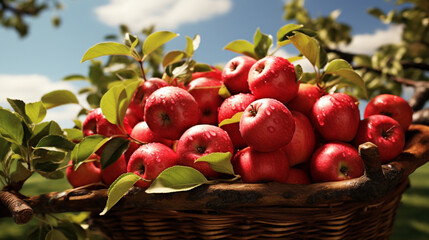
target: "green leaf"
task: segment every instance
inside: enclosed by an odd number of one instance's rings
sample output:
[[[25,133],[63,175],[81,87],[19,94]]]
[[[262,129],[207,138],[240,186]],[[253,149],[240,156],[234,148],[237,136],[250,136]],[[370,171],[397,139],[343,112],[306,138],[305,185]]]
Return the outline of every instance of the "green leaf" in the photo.
[[[217,172],[222,173],[233,175],[235,175],[233,167],[231,163],[231,159],[232,155],[230,152],[224,152],[226,153],[220,152],[215,152],[201,157],[196,160],[195,162],[207,162],[213,170]]]
[[[132,51],[130,51],[130,47],[127,46],[123,44],[114,42],[102,42],[104,43],[99,43],[93,46],[87,50],[81,60],[81,63],[85,62],[85,61],[108,55],[119,55],[130,56],[135,58],[135,60],[139,61],[142,59],[136,59],[134,55],[133,57]]]
[[[177,63],[181,61],[186,57],[186,53],[182,51],[176,50],[175,51],[171,51],[166,54],[163,59],[162,64],[164,68],[169,65],[172,64]]]
[[[30,119],[33,123],[40,123],[45,117],[47,113],[47,111],[44,105],[41,101],[37,101],[39,102],[29,103],[25,105],[25,110],[26,114]]]
[[[22,163],[18,161],[17,164],[16,170],[11,174],[11,182],[14,183],[22,183],[26,181],[32,174],[32,172],[28,169],[22,165]]]
[[[364,93],[365,97],[367,98],[368,96],[364,80],[362,79],[360,75],[353,70],[347,69],[341,69],[336,71],[334,71],[336,72],[331,74],[339,76],[343,78],[345,82],[349,83],[350,85],[359,87]]]
[[[296,32],[293,36],[289,38],[293,44],[301,53],[304,56],[308,59],[313,66],[320,66],[319,61],[320,47],[318,43],[315,39],[304,34],[299,32]]]
[[[300,67],[302,66],[298,64],[294,67],[296,78],[296,82],[300,81],[302,77],[303,71],[302,67]]]
[[[69,75],[63,78],[62,80],[64,81],[68,81],[83,80],[88,80],[88,78],[82,75],[76,74],[72,74],[74,75]]]
[[[84,136],[83,135],[82,130],[74,128],[66,128],[68,129],[64,129],[65,135],[69,141],[71,141],[78,142],[82,140]]]
[[[148,56],[150,54],[158,48],[165,44],[165,43],[178,36],[178,34],[168,31],[159,31],[151,34],[144,40],[142,51],[144,56]]]
[[[61,231],[54,229],[50,230],[46,235],[45,240],[68,240],[68,239]]]
[[[254,51],[257,57],[257,59],[260,59],[268,55],[268,51],[269,51],[273,44],[273,40],[271,35],[269,35],[261,33],[259,28],[258,28],[254,36]]]
[[[33,134],[29,141],[30,146],[34,147],[35,146],[39,143],[40,139],[48,135],[62,135],[63,133],[61,127],[55,121],[51,121],[49,122],[43,122],[39,124],[38,124],[34,127]]]
[[[25,102],[24,102],[21,100],[15,99],[11,99],[7,98],[7,100],[10,105],[15,112],[24,118],[24,120],[28,123],[32,122],[31,121],[28,117],[25,112]]]
[[[333,74],[338,71],[341,70],[353,70],[352,66],[346,61],[342,59],[335,59],[330,62],[326,68],[325,72],[328,73]]]
[[[68,152],[73,150],[75,146],[75,144],[69,141],[69,140],[62,136],[56,135],[49,135],[44,137],[43,137],[36,146],[35,148],[38,149],[44,149],[51,150]]]
[[[100,160],[101,168],[104,169],[111,165],[113,163],[118,159],[120,158],[122,154],[126,151],[130,143],[130,141],[129,140],[122,137],[114,137],[105,143],[103,150],[100,156]]]
[[[303,25],[291,24],[286,24],[278,30],[277,35],[277,43],[279,46],[283,46],[289,44],[290,42],[289,37],[293,35],[294,34],[293,31],[297,30],[303,27]]]
[[[182,191],[187,191],[199,186],[208,182],[208,181],[202,173],[195,169],[191,167],[183,166],[174,166],[164,170],[158,176],[152,183],[149,188],[144,192],[149,193],[168,193]]]
[[[303,59],[303,57],[301,56],[293,56],[295,57],[290,57],[286,59],[290,62],[292,62],[297,61]]]
[[[22,143],[24,135],[24,131],[23,126],[21,121],[16,115],[9,111],[5,109],[0,109],[0,135],[5,139],[10,142],[14,143],[18,145],[22,145]]]
[[[0,163],[2,163],[9,154],[11,150],[11,143],[8,141],[0,137]]]
[[[100,106],[103,113],[103,114],[109,122],[113,124],[120,125],[122,120],[118,117],[120,113],[120,107],[122,103],[126,100],[127,96],[125,89],[123,85],[117,85],[106,92],[101,99]]]
[[[84,138],[80,143],[76,144],[74,148],[71,153],[71,158],[76,170],[79,166],[79,164],[86,160],[110,139],[100,135],[92,135]]]
[[[224,50],[227,50],[241,54],[257,59],[257,56],[254,50],[254,45],[246,40],[243,40],[239,39],[241,40],[236,40],[229,43],[224,47]]]
[[[108,197],[104,210],[99,214],[101,215],[105,215],[123,196],[133,187],[135,183],[141,179],[142,178],[134,173],[124,173],[115,180],[110,186],[108,190]]]
[[[59,106],[67,104],[79,104],[79,102],[75,94],[68,90],[57,90],[50,92],[42,96],[41,100],[47,109],[50,109]]]
[[[193,55],[194,53],[193,39],[187,36],[186,37],[187,43],[186,45],[185,52],[189,57]]]
[[[238,112],[231,117],[232,118],[224,119],[224,120],[220,122],[218,126],[220,127],[224,125],[236,123],[239,123],[242,115],[245,112]]]
[[[231,95],[232,97],[232,95],[228,89],[223,83],[218,92],[219,97],[220,96],[224,99],[226,99],[230,97]]]

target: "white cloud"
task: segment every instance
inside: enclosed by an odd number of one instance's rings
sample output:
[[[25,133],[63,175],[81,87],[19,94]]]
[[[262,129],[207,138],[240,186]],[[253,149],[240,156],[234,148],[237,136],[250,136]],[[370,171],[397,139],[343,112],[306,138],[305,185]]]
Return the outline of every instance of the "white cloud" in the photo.
[[[28,103],[40,101],[41,97],[45,94],[54,90],[69,90],[76,94],[76,88],[69,82],[54,82],[45,76],[36,74],[22,75],[12,75],[0,74],[0,80],[1,84],[0,93],[0,106],[11,109],[6,98],[18,99]],[[63,127],[72,127],[73,122],[72,121],[77,115],[81,107],[77,105],[68,105],[48,110],[45,121],[55,120]],[[79,101],[83,103],[84,99],[80,97]]]
[[[178,1],[174,0],[111,0],[108,4],[99,7],[95,9],[95,13],[102,22],[110,26],[117,26],[121,24],[126,24],[134,33],[154,23],[158,29],[168,29],[172,30],[178,28],[181,24],[194,23],[209,19],[228,12],[232,7],[232,0],[182,0]]]
[[[383,45],[387,44],[391,44],[400,43],[403,29],[403,25],[391,25],[385,30],[377,30],[371,34],[358,34],[353,36],[352,42],[348,45],[340,45],[339,49],[346,52],[362,54],[373,54],[377,48]]]

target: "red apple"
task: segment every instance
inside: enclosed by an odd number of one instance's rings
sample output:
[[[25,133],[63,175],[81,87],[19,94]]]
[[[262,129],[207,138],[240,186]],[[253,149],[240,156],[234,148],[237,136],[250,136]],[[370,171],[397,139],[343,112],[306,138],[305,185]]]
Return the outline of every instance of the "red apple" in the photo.
[[[296,78],[294,67],[287,59],[277,56],[268,56],[257,61],[249,70],[248,81],[251,92],[257,99],[266,98],[274,98],[284,103],[288,102],[296,96],[299,87],[299,83]]]
[[[200,112],[198,104],[191,94],[182,88],[171,86],[167,86],[157,90],[151,94],[146,103],[144,117],[150,129],[155,132],[161,137],[172,140],[178,139],[186,129],[198,123],[200,118]]]
[[[126,135],[130,133],[132,129],[128,123],[128,119],[124,117],[124,130],[125,132],[122,131],[119,126],[111,123],[110,123],[103,115],[98,118],[97,127],[97,133],[106,137],[117,136],[121,136],[126,137],[128,136]]]
[[[329,141],[333,141],[335,140],[347,142],[352,141],[356,134],[360,119],[360,113],[355,99],[344,93],[333,93],[321,97],[314,105],[312,110],[311,119],[313,125],[323,138]]]
[[[218,109],[224,99],[219,95],[219,90],[223,83],[219,80],[212,78],[201,77],[203,78],[198,78],[191,81],[188,86],[188,90],[197,102],[201,113],[200,124],[208,124],[217,125],[218,115]]]
[[[364,114],[364,119],[372,115],[380,114],[385,115],[391,117],[397,121],[401,126],[406,133],[412,121],[413,110],[412,109],[406,100],[398,96],[390,94],[382,94],[373,98],[366,106]]]
[[[141,188],[146,188],[150,186],[152,180],[153,180],[163,171],[168,168],[176,165],[178,160],[177,154],[170,148],[161,143],[149,143],[139,147],[131,156],[127,166],[127,172],[132,172],[138,175],[148,181],[140,180],[134,185]]]
[[[115,162],[108,166],[104,169],[101,170],[101,176],[104,183],[108,186],[109,186],[122,174],[127,172],[127,162],[124,155],[121,155],[121,157],[115,161]]]
[[[388,162],[392,160],[401,153],[404,147],[405,143],[405,135],[403,129],[397,121],[392,118],[385,115],[371,115],[360,122],[358,131],[356,137],[353,142],[356,147],[363,143],[367,142],[371,142],[377,145],[380,155],[380,161],[383,163]]]
[[[69,162],[69,165],[66,170],[66,177],[68,181],[74,188],[91,184],[96,183],[101,183],[102,179],[101,174],[101,170],[99,162],[99,157],[94,154],[89,158],[89,160],[93,159],[95,161],[85,162],[83,163],[75,170],[71,159]]]
[[[177,153],[179,156],[179,165],[189,166],[198,170],[208,178],[218,178],[221,174],[211,169],[207,162],[194,162],[199,158],[208,154],[218,152],[229,152],[234,155],[234,150],[233,145],[227,133],[219,127],[206,124],[200,124],[192,127],[185,131],[178,141],[177,146]]]
[[[300,112],[305,114],[306,116],[310,118],[312,110],[313,107],[315,102],[321,97],[326,94],[324,90],[315,85],[310,84],[306,83],[301,83],[298,90],[297,95],[290,101],[286,104],[289,110],[299,111]]]
[[[138,123],[142,121],[140,118],[138,118],[131,108],[129,108],[126,110],[125,117],[127,120],[130,127],[131,128],[132,128]]]
[[[311,182],[310,176],[309,175],[305,170],[298,168],[292,168],[294,167],[290,168],[290,169],[286,183],[293,184],[310,184]]]
[[[282,148],[285,151],[289,161],[290,166],[294,166],[308,161],[311,157],[315,148],[316,138],[314,130],[312,125],[310,121],[303,113],[296,111],[291,111],[292,114],[295,121],[295,129],[291,142]]]
[[[290,168],[286,154],[280,149],[270,152],[261,152],[257,151],[250,147],[246,147],[235,154],[234,158],[232,162],[234,169],[235,173],[241,176],[242,181],[246,183],[252,183],[261,182],[274,181],[282,183],[287,183]]]
[[[140,121],[144,121],[144,108],[148,97],[156,90],[163,87],[168,86],[167,82],[159,78],[149,78],[141,84],[139,86],[136,90],[133,96],[129,106]]]
[[[274,151],[288,144],[292,139],[295,129],[295,121],[291,113],[284,104],[275,99],[267,98],[259,99],[249,104],[241,117],[239,125],[240,125],[240,131],[241,135],[247,144],[255,150],[263,152],[267,152]]]
[[[250,93],[249,85],[248,81],[249,71],[251,67],[255,64],[257,60],[253,58],[246,56],[237,56],[227,62],[223,69],[222,74],[222,79],[225,85],[231,94],[246,93]]]
[[[356,148],[353,146],[347,143],[335,141],[335,142],[326,143],[317,149],[313,155],[310,164],[310,173],[314,182],[322,182],[339,181],[359,177],[363,175],[364,171],[364,167],[363,162]]]
[[[252,94],[248,93],[239,93],[232,96],[224,100],[218,110],[218,121],[220,124],[223,120],[232,118],[236,113],[243,112],[249,104],[256,100]],[[240,133],[239,128],[239,122],[235,123],[227,124],[220,127],[227,132],[233,144],[236,149],[240,149],[246,147],[247,145]]]
[[[86,117],[85,118],[82,124],[82,131],[84,136],[88,136],[92,135],[97,134],[97,123],[99,119],[103,117],[103,112],[102,114],[101,108],[97,108],[90,110]]]

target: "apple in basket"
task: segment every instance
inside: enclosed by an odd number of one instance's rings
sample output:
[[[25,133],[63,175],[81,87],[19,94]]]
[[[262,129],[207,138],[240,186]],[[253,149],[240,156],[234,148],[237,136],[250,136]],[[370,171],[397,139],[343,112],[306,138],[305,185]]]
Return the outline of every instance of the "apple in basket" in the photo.
[[[92,161],[88,161],[83,163],[75,170],[71,159],[69,162],[69,165],[66,170],[66,177],[68,181],[74,188],[83,186],[95,183],[101,183],[102,181],[101,170],[99,160],[99,155],[93,154],[87,159]]]
[[[190,166],[200,171],[206,178],[217,178],[221,174],[212,170],[207,162],[194,162],[199,158],[208,154],[218,152],[224,152],[222,153],[230,152],[232,156],[234,153],[234,148],[231,140],[226,131],[216,126],[205,124],[200,124],[192,127],[185,131],[178,141],[177,146],[177,153],[179,157],[178,165]]]
[[[284,104],[277,100],[270,98],[262,98],[264,99],[259,99],[249,104],[242,115],[239,123],[241,136],[242,136],[245,142],[255,150],[263,152],[268,152],[276,150],[287,145],[292,139],[295,129],[295,121],[291,113]]]
[[[150,129],[162,137],[171,140],[178,140],[182,133],[190,127],[197,124],[200,118],[200,112],[198,103],[190,93],[182,88],[171,86],[163,87],[153,92],[146,101],[144,113],[144,118]]]
[[[366,106],[364,114],[364,118],[371,116],[371,115],[380,114],[388,116],[396,120],[401,126],[405,132],[409,129],[408,128],[412,122],[413,111],[412,109],[406,100],[398,96],[390,94],[382,94],[373,98]]]
[[[310,171],[311,177],[314,182],[320,182],[339,181],[359,177],[363,175],[364,171],[364,167],[363,162],[356,148],[350,144],[337,141],[324,144],[317,149],[310,160]]]
[[[402,152],[405,144],[405,134],[403,129],[397,121],[392,118],[385,115],[372,115],[360,121],[358,132],[354,140],[354,144],[356,147],[363,143],[367,142],[371,142],[375,144],[378,148],[380,156],[380,161],[383,163],[389,162]]]

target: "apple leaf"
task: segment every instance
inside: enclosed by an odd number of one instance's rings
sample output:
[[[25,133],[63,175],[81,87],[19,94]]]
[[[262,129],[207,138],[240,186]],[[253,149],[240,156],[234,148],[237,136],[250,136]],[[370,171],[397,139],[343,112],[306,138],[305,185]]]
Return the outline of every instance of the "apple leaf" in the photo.
[[[268,55],[268,51],[269,51],[273,44],[273,40],[271,35],[269,35],[261,33],[259,28],[258,28],[254,36],[254,52],[256,55],[258,60]]]
[[[302,59],[304,58],[301,56],[293,56],[295,57],[290,57],[286,59],[290,62],[294,62]]]
[[[30,103],[26,104],[25,107],[25,112],[26,114],[33,123],[40,123],[45,117],[47,113],[47,111],[44,105],[41,101],[37,101],[39,102]]]
[[[303,25],[291,24],[286,24],[278,30],[277,35],[277,45],[280,46],[284,46],[290,43],[289,37],[293,35],[294,34],[293,31],[297,30],[303,27]]]
[[[290,40],[293,44],[301,53],[304,56],[308,59],[313,66],[320,66],[319,61],[320,47],[318,43],[314,38],[310,37],[305,34],[299,32],[295,32],[295,34],[289,38]]]
[[[185,50],[185,52],[189,58],[190,57],[193,56],[194,53],[198,48],[201,40],[200,35],[197,34],[193,37],[195,38],[191,38],[187,36],[186,35],[187,44]]]
[[[335,59],[330,62],[326,68],[325,72],[327,73],[331,73],[332,74],[336,72],[336,71],[343,70],[353,70],[352,66],[346,61],[342,59]]]
[[[239,123],[242,115],[245,112],[238,112],[231,117],[232,118],[224,119],[224,120],[220,122],[218,126],[220,127],[224,125],[236,123]]]
[[[177,63],[181,61],[186,57],[186,53],[182,51],[176,50],[175,50],[167,53],[163,58],[162,64],[164,68],[171,64]]]
[[[298,82],[302,79],[303,71],[303,70],[300,64],[296,64],[298,65],[295,65],[294,70],[295,70],[296,82]]]
[[[83,139],[84,136],[83,135],[82,130],[75,128],[66,128],[64,129],[65,135],[70,141],[74,141],[79,142]]]
[[[46,234],[45,239],[46,240],[65,240],[69,239],[64,235],[64,233],[59,230],[55,229],[52,229]]]
[[[134,55],[132,52],[130,47],[120,43],[114,42],[103,42],[95,45],[88,49],[85,53],[81,60],[81,64],[82,63],[88,60],[94,59],[98,57],[106,56],[111,55],[119,55],[130,56],[134,58],[135,60],[140,61],[141,59]]]
[[[33,147],[35,147],[39,142],[42,138],[48,135],[60,135],[64,134],[60,126],[55,121],[51,121],[49,122],[44,122],[37,124],[34,126],[33,133],[29,141],[29,145]]]
[[[342,77],[343,81],[342,82],[348,83],[348,84],[359,87],[364,93],[365,97],[368,97],[367,92],[364,80],[362,79],[360,75],[353,70],[347,69],[342,69],[329,73],[331,74]]]
[[[222,173],[233,175],[235,175],[231,161],[232,154],[229,152],[224,153],[222,152],[215,152],[201,157],[196,160],[195,162],[207,162],[213,170],[217,172]]]
[[[192,167],[182,166],[177,165],[166,169],[158,175],[158,177],[153,181],[148,189],[146,189],[146,193],[168,193],[182,191],[187,191],[199,186],[208,182],[208,181],[202,173]]]
[[[15,112],[24,118],[25,122],[30,123],[31,121],[27,115],[26,116],[25,109],[25,102],[21,100],[17,99],[13,99],[7,98],[7,100],[9,104]]]
[[[104,115],[109,122],[117,125],[122,126],[126,111],[131,101],[132,96],[140,83],[139,81],[133,81],[127,84],[125,83],[116,85],[110,89],[105,93],[101,99],[100,103],[100,107]]]
[[[35,149],[42,149],[59,151],[68,152],[73,150],[75,146],[76,145],[64,137],[59,135],[47,135],[41,139],[35,147]]]
[[[67,104],[79,104],[79,102],[75,94],[68,90],[56,90],[54,91],[53,91],[43,95],[41,99],[41,100],[47,109],[49,109],[59,106]]]
[[[111,165],[113,163],[118,159],[120,158],[122,154],[126,151],[128,147],[130,142],[129,140],[122,137],[114,137],[110,139],[109,139],[105,144],[102,152],[100,156],[100,160],[101,168],[104,169]]]
[[[92,135],[84,138],[83,139],[80,143],[76,144],[71,153],[71,159],[75,167],[73,168],[77,169],[81,163],[85,160],[86,160],[102,146],[110,139],[100,135]]]
[[[163,45],[167,42],[174,38],[178,36],[178,34],[168,31],[159,31],[151,34],[146,38],[143,44],[142,51],[144,56],[148,56],[150,54],[158,48]]]
[[[123,196],[133,187],[135,183],[141,179],[142,178],[134,173],[124,173],[115,180],[110,186],[108,190],[108,197],[104,210],[99,214],[101,215],[105,215]]]
[[[26,181],[32,174],[33,172],[23,166],[22,162],[18,161],[17,164],[16,169],[11,175],[11,182],[14,183],[22,183]]]
[[[220,96],[224,99],[226,99],[230,97],[231,95],[232,97],[232,95],[228,89],[223,83],[218,92],[219,97]]]
[[[65,81],[69,81],[84,80],[88,80],[88,78],[83,75],[77,74],[71,74],[73,75],[69,75],[63,78],[62,80]]]
[[[24,136],[24,129],[21,121],[19,117],[18,117],[13,113],[8,110],[0,108],[0,136],[4,138],[6,140],[10,142],[14,143],[18,145],[22,145],[23,140]]]
[[[223,48],[226,50],[227,50],[241,54],[257,59],[257,56],[254,50],[254,45],[251,43],[249,41],[240,39],[241,40],[236,40],[229,43]]]

